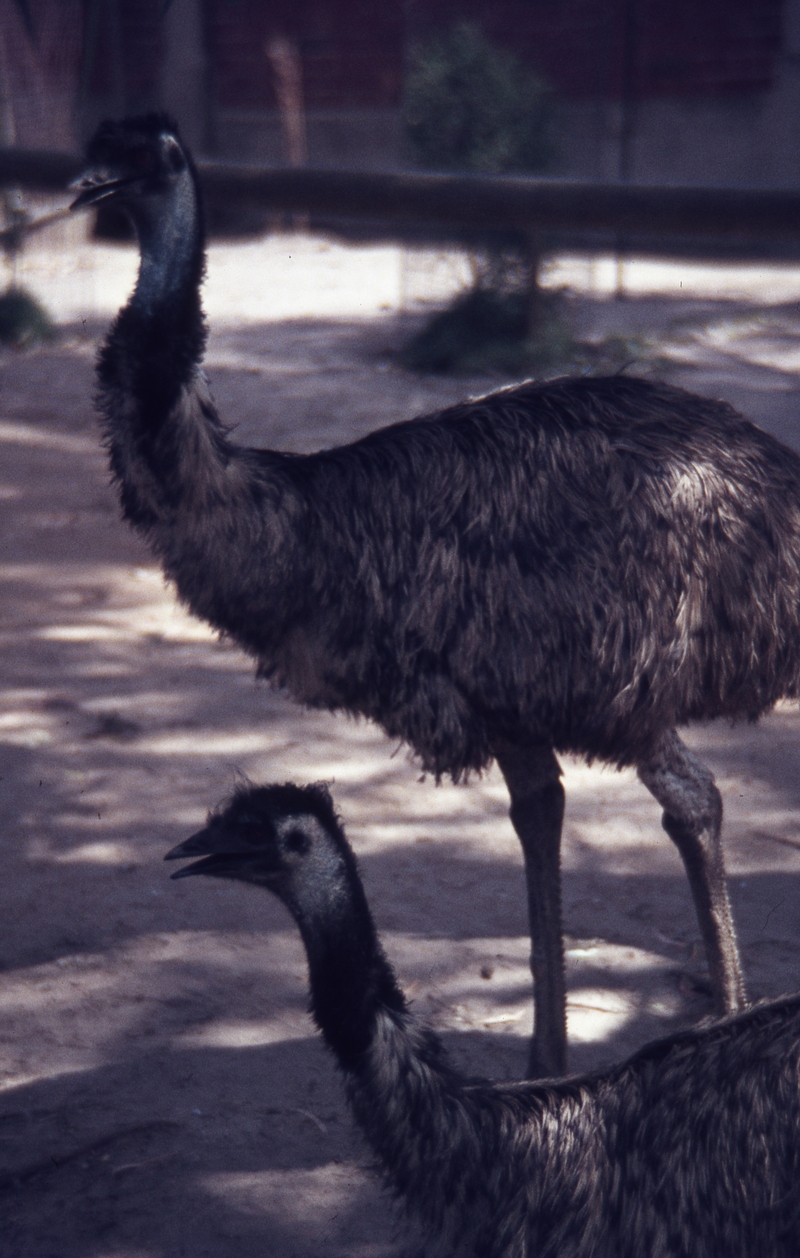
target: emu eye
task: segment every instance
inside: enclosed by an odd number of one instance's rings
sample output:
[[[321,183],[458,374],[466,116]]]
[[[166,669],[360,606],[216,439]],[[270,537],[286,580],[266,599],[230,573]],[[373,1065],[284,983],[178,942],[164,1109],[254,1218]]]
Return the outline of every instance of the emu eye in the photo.
[[[286,835],[286,845],[289,851],[294,852],[300,855],[305,855],[309,848],[309,841],[306,835],[299,829],[293,829]]]

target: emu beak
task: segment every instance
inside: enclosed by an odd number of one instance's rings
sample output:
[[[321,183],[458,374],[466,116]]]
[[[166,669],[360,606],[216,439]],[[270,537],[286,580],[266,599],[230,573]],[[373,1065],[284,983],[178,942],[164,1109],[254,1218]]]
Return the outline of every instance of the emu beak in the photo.
[[[255,869],[259,870],[259,880],[269,881],[270,873],[277,874],[277,870],[271,871],[265,867],[263,851],[249,843],[234,831],[232,834],[221,827],[212,823],[167,853],[164,860],[172,860],[199,857],[203,858],[171,875],[174,880],[196,875],[205,874],[217,877],[245,880],[254,880]]]
[[[97,168],[89,170],[68,186],[70,190],[79,190],[79,194],[69,207],[73,211],[87,207],[109,198],[125,187],[142,180],[143,176],[139,174],[125,177],[114,177],[107,168]]]
[[[224,858],[231,853],[219,853],[219,836],[209,827],[205,827],[169,851],[163,858],[168,861],[200,856],[205,858],[177,871],[171,876],[173,880],[208,872],[217,864],[220,856]]]

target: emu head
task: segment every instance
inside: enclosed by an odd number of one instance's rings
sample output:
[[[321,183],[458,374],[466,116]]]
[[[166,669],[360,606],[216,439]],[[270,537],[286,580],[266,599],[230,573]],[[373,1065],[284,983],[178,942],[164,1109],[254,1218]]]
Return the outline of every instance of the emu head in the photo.
[[[352,858],[334,812],[330,793],[321,785],[303,787],[287,784],[262,787],[246,786],[238,788],[228,802],[211,813],[203,829],[167,853],[165,860],[201,857],[172,876],[176,879],[200,874],[255,883],[268,888],[284,899],[293,900],[292,885],[301,881],[307,884],[330,876],[336,868],[341,869],[342,857],[347,864]]]
[[[83,176],[72,186],[79,189],[79,194],[70,207],[74,210],[111,201],[128,211],[135,222],[147,216],[146,205],[156,208],[193,169],[190,155],[181,142],[176,124],[165,113],[152,113],[120,121],[106,121],[102,123],[89,143],[86,151],[88,167]]]

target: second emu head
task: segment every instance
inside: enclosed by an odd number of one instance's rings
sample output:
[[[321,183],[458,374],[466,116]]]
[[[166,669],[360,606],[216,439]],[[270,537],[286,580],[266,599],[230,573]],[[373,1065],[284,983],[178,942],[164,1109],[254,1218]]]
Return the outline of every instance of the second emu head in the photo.
[[[239,786],[224,807],[209,814],[206,826],[170,852],[166,860],[198,856],[202,858],[176,872],[173,879],[202,874],[219,878],[250,882],[267,887],[279,894],[288,887],[299,870],[299,864],[314,863],[335,842],[344,860],[353,859],[336,817],[330,793],[324,785],[302,787],[287,784],[264,787]]]

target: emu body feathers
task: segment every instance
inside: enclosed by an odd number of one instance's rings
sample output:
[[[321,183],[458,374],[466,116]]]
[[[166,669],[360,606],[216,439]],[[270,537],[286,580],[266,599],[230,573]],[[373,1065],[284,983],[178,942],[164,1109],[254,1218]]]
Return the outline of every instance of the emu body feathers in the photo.
[[[437,415],[380,430],[352,446],[301,458],[233,448],[219,429],[201,382],[184,392],[171,417],[174,464],[151,512],[138,502],[126,504],[127,514],[147,535],[188,607],[237,640],[258,659],[260,672],[285,686],[303,703],[365,714],[411,744],[428,770],[457,777],[488,764],[495,739],[542,744],[619,764],[642,761],[666,729],[699,717],[756,716],[800,686],[800,461],[725,406],[637,380],[570,379],[520,387]],[[104,396],[112,449],[116,451],[119,404],[110,389]],[[165,432],[150,439],[160,470],[170,461]],[[136,474],[126,459],[121,476],[126,489]]]
[[[99,402],[127,519],[147,537],[187,606],[238,641],[302,702],[365,714],[411,744],[427,769],[456,777],[489,763],[494,738],[542,744],[619,764],[640,763],[664,730],[702,716],[758,716],[780,697],[800,693],[800,458],[726,406],[664,385],[631,378],[571,378],[525,385],[375,432],[353,445],[303,457],[237,447],[219,420],[199,368],[205,337],[198,290],[203,270],[202,222],[189,155],[176,183],[151,205],[144,196],[126,203],[140,229],[143,261],[139,285],[108,336],[98,364]],[[114,129],[94,147],[120,147]]]
[[[684,859],[708,955],[718,1013],[740,1008],[744,996],[718,838],[723,808],[711,774],[682,746],[674,727],[693,719],[720,716],[755,718],[781,697],[800,693],[800,459],[726,406],[662,385],[621,377],[531,383],[379,431],[349,446],[304,457],[236,446],[217,416],[200,368],[205,335],[199,292],[204,262],[203,218],[192,160],[168,119],[154,115],[102,126],[88,149],[92,166],[78,204],[113,197],[128,211],[138,231],[143,261],[136,290],[107,337],[98,362],[99,402],[112,466],[127,519],[143,534],[188,608],[237,641],[257,662],[258,670],[305,704],[366,715],[411,745],[426,769],[458,779],[497,758],[511,794],[511,816],[524,850],[535,977],[536,1035],[530,1072],[564,1070],[566,1045],[558,853],[564,801],[554,749],[634,766],[664,810],[663,824]]]

